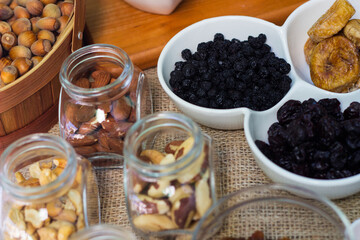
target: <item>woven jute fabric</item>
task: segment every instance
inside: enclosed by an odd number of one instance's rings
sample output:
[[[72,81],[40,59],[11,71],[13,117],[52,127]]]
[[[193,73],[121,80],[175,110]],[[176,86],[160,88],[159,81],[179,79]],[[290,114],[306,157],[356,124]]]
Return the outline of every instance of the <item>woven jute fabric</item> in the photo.
[[[216,164],[217,168],[216,171],[217,181],[220,185],[219,198],[235,191],[256,185],[271,183],[271,181],[262,171],[256,163],[248,145],[243,130],[225,131],[212,129],[201,125],[203,132],[213,138],[215,151],[218,155]],[[127,216],[123,186],[123,178],[122,169],[117,169],[113,170],[97,170],[96,173],[98,180],[101,203],[102,222],[109,223],[122,226],[126,228],[131,228]],[[145,71],[148,80],[150,84],[152,93],[154,110],[155,112],[164,111],[180,112],[162,89],[157,77],[156,67]],[[360,218],[360,193],[340,200],[333,201],[346,215],[351,222]],[[312,214],[294,210],[293,213],[291,209],[286,211],[291,213],[297,220],[292,223],[291,229],[297,228],[301,229],[305,232],[304,228],[311,226],[321,227],[322,232],[327,232],[327,224],[315,223]],[[253,215],[251,212],[244,213],[252,215],[247,217],[245,222],[240,221],[242,228],[250,228],[248,224],[259,224],[259,218],[265,218],[273,214],[276,208],[278,219],[282,214],[281,207],[271,206],[266,206],[260,210],[254,209]],[[235,237],[237,232],[243,232],[231,224],[225,223],[225,230],[222,232],[228,232],[230,236]],[[278,222],[277,226],[289,228],[289,224],[283,219]],[[49,132],[54,134],[59,135],[59,126],[55,125]],[[333,239],[330,237],[322,237],[316,239]],[[295,239],[310,239],[308,237]],[[266,208],[266,213],[262,213]]]

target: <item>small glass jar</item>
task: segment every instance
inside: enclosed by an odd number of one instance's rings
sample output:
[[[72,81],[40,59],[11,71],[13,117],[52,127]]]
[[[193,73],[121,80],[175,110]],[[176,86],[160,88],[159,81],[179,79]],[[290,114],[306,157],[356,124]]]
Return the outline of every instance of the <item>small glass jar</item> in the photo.
[[[45,240],[56,239],[58,235],[64,239],[76,232],[91,225],[99,223],[100,219],[98,188],[95,175],[88,160],[77,155],[71,145],[59,137],[46,134],[33,134],[20,139],[10,145],[3,153],[0,158],[1,184],[0,199],[1,206],[0,213],[0,239],[11,240],[25,240],[34,239]]]
[[[336,205],[326,198],[311,191],[295,186],[280,184],[267,184],[246,188],[230,194],[218,200],[207,212],[200,221],[194,232],[192,240],[223,239],[270,239],[283,240],[306,239],[319,239],[354,240],[354,236],[349,227],[350,223],[346,216]]]
[[[128,214],[130,222],[135,232],[145,238],[165,236],[173,236],[191,234],[198,221],[216,200],[216,192],[213,163],[212,141],[210,137],[202,133],[200,129],[191,119],[180,114],[163,112],[148,116],[135,123],[129,130],[125,139],[124,152],[125,163],[124,168],[124,187]]]
[[[132,232],[121,227],[105,224],[101,224],[103,225],[96,225],[86,229],[84,229],[71,236],[70,240],[136,240],[136,238]]]
[[[86,157],[90,160],[93,158],[99,159],[116,159],[123,155],[123,141],[127,131],[132,125],[137,120],[152,112],[152,100],[149,88],[144,73],[138,68],[134,66],[126,53],[121,49],[112,45],[100,44],[95,44],[81,48],[70,55],[64,62],[60,71],[60,80],[62,87],[59,106],[59,123],[61,136],[69,142],[75,149],[77,153]]]

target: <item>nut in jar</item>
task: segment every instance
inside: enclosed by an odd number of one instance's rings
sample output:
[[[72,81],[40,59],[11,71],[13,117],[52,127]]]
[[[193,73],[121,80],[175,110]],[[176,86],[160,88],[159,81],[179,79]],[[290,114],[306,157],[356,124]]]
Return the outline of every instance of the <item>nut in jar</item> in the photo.
[[[73,234],[91,224],[97,223],[99,214],[97,187],[95,178],[90,168],[90,164],[86,159],[78,158],[70,145],[60,138],[44,134],[35,134],[23,138],[10,145],[1,157],[2,181],[3,194],[1,200],[3,204],[0,213],[2,217],[0,227],[1,239],[10,240],[67,240]],[[90,194],[85,197],[84,192]]]
[[[128,213],[132,225],[135,231],[144,237],[153,236],[175,236],[181,232],[188,234],[194,229],[200,219],[216,200],[215,182],[213,171],[211,140],[208,136],[202,134],[198,126],[190,119],[180,114],[172,113],[159,113],[143,118],[130,128],[125,139],[124,153],[125,157],[125,174],[124,181]]]
[[[88,157],[96,156],[96,159],[112,157],[120,157],[123,153],[124,138],[128,129],[133,125],[135,121],[148,114],[152,113],[152,104],[150,92],[144,74],[132,64],[128,56],[120,49],[114,46],[101,44],[95,44],[80,49],[69,56],[63,64],[60,74],[60,81],[62,85],[61,99],[59,117],[61,136],[67,140],[75,149],[81,155]]]

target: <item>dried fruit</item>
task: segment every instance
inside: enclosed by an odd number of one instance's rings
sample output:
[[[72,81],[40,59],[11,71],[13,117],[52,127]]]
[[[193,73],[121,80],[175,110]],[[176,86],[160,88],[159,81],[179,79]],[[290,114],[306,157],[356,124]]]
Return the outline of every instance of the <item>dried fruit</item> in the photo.
[[[344,27],[355,12],[355,10],[351,4],[346,0],[336,0],[334,4],[318,19],[308,31],[308,34],[314,42],[319,42],[334,35],[340,31]]]
[[[342,36],[336,36],[324,40],[317,44],[313,51],[310,64],[310,72],[312,80],[316,86],[329,91],[340,92],[344,89],[353,84],[358,80],[359,70],[359,59],[355,45],[348,39]]]

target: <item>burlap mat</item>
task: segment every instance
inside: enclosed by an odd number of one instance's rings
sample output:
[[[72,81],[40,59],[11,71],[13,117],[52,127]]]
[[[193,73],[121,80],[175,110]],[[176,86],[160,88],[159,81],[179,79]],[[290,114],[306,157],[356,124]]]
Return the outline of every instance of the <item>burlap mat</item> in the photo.
[[[257,165],[248,146],[243,130],[231,131],[225,131],[215,130],[207,127],[201,126],[203,131],[212,137],[214,141],[216,150],[219,156],[218,160],[217,179],[221,186],[222,191],[220,197],[240,189],[259,184],[270,183],[271,181],[262,171]],[[128,220],[124,198],[122,170],[97,170],[97,176],[100,189],[102,216],[102,222],[114,224],[130,228]],[[162,111],[179,111],[162,89],[157,78],[156,67],[145,71],[151,87],[155,112]],[[360,193],[345,199],[334,201],[342,210],[347,216],[351,222],[360,217]],[[59,135],[59,129],[57,124],[49,132],[54,134]]]

